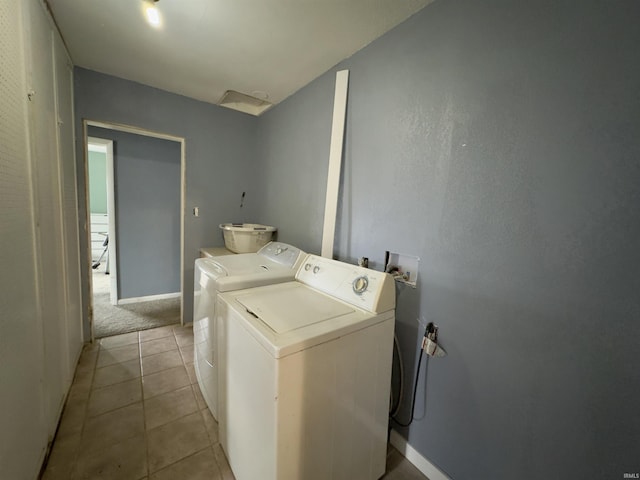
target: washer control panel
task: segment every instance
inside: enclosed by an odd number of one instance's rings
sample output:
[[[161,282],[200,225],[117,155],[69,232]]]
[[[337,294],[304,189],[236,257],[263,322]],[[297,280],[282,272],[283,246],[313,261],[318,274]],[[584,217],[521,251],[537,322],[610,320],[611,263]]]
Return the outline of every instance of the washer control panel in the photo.
[[[299,269],[296,275],[297,280],[313,288],[356,306],[372,312],[383,312],[395,307],[395,283],[389,274],[313,255],[309,255]]]

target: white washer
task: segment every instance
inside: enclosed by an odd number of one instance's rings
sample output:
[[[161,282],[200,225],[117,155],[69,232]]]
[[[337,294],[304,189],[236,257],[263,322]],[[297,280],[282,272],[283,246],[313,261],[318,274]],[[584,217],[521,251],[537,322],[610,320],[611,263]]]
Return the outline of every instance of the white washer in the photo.
[[[307,255],[299,249],[281,242],[271,242],[263,247],[256,253],[239,254],[196,259],[194,271],[194,316],[193,320],[194,342],[194,366],[197,379],[205,401],[214,417],[218,419],[218,386],[217,335],[216,331],[217,327],[215,309],[218,292],[224,292],[293,280],[297,269]]]
[[[310,255],[298,271],[295,281],[221,294],[218,307],[220,368],[219,425],[220,440],[237,480],[358,480],[379,479],[385,472],[388,416],[395,316],[395,283],[390,275],[328,259]]]

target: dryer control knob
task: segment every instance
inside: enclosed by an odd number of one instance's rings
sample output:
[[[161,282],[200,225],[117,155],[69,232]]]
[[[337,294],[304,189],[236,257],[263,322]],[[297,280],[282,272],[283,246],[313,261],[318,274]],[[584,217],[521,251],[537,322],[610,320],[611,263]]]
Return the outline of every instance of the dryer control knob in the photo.
[[[319,272],[320,268],[319,266],[315,266],[313,269],[313,273],[316,274]]]
[[[305,271],[309,271],[311,267],[311,264],[308,263],[304,265],[306,266],[304,267]]]
[[[366,291],[368,286],[368,278],[365,276],[360,276],[355,279],[352,284],[353,289],[354,293],[358,294],[359,295]]]

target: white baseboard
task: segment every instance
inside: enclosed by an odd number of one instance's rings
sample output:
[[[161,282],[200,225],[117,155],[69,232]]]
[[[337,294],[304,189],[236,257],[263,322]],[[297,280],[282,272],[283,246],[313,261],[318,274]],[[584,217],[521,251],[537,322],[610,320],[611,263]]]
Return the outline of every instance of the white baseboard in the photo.
[[[423,474],[430,480],[452,480],[417,451],[398,433],[392,429],[390,435],[390,443],[411,463]]]
[[[174,293],[160,294],[141,297],[136,297],[121,299],[117,300],[117,305],[122,305],[150,301],[168,299],[182,296],[180,292],[176,292]]]

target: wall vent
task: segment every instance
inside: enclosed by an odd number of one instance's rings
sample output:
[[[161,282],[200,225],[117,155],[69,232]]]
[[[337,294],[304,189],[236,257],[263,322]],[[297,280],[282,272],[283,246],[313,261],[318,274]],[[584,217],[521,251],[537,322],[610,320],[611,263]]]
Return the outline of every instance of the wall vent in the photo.
[[[258,116],[271,107],[273,104],[266,100],[255,97],[232,90],[227,90],[218,103],[218,105],[253,115]]]

